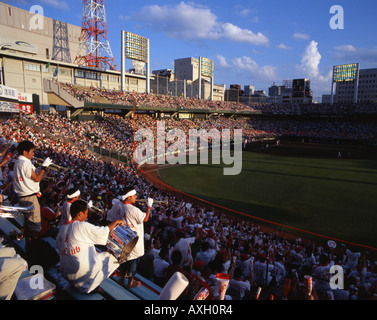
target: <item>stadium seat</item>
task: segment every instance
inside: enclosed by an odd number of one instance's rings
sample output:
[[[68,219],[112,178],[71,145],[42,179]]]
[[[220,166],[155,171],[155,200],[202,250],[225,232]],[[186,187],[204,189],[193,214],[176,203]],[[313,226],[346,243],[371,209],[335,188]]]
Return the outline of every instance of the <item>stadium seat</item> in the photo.
[[[107,278],[102,282],[100,286],[103,291],[113,299],[116,300],[140,300],[140,298],[139,298],[131,292],[127,290],[113,280],[109,278]]]
[[[57,288],[67,293],[72,299],[77,300],[105,300],[105,297],[98,293],[83,294],[78,291],[73,287],[68,284],[68,283],[63,277],[59,271],[58,268],[52,268],[47,270],[46,271],[46,275],[50,281],[51,281],[56,284]]]
[[[162,289],[162,288],[157,285],[151,281],[138,274],[135,275],[135,280],[139,280],[142,284],[138,287],[132,288],[127,288],[127,291],[128,290],[143,300],[158,300],[159,295]],[[111,277],[114,281],[119,281],[119,276],[115,274]],[[126,287],[128,283],[128,279],[125,279],[125,287]]]
[[[5,235],[8,237],[13,233],[18,234],[23,234],[19,229],[6,219],[1,217],[0,218],[0,231]],[[23,238],[19,240],[15,239],[12,239],[12,243],[23,253],[25,253],[25,239]]]
[[[48,243],[51,247],[55,249],[58,254],[58,250],[56,248],[56,244],[55,246],[56,241],[55,239],[49,236],[45,237],[41,237],[40,239]]]

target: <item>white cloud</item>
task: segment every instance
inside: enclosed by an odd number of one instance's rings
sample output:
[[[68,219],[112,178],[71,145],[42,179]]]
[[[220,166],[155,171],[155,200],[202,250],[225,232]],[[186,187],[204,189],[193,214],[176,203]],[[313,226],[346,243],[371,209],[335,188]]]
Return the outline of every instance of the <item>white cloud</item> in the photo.
[[[251,10],[247,8],[238,7],[236,11],[238,15],[245,17],[251,14],[252,10]]]
[[[278,45],[277,44],[276,48],[285,50],[289,50],[292,49],[292,48],[288,46],[283,43],[282,43]]]
[[[334,48],[335,50],[345,52],[352,52],[356,51],[356,48],[352,45],[340,45],[342,46],[338,46]]]
[[[293,38],[297,39],[308,40],[310,37],[310,35],[303,33],[294,33],[293,36]]]
[[[68,3],[66,1],[62,0],[39,0],[40,3],[43,7],[43,4],[52,6],[57,8],[64,9],[68,9],[69,7]],[[35,4],[39,4],[39,3],[34,3],[37,1],[31,0],[12,0],[8,1],[4,1],[7,3],[11,3],[12,5],[19,4],[23,5],[28,4],[32,5],[31,6]]]
[[[188,5],[182,2],[175,6],[176,7],[155,5],[143,7],[139,14],[137,14],[135,18],[145,22],[150,27],[161,31],[165,33],[170,37],[174,38],[195,39],[209,39],[217,38],[216,22],[217,18],[209,9]]]
[[[217,16],[211,12],[209,8],[191,3],[181,2],[175,6],[165,5],[156,5],[146,6],[138,13],[122,18],[128,20],[132,19],[144,22],[149,28],[163,32],[168,36],[172,38],[190,40],[206,39],[209,40],[226,40],[246,43],[258,45],[267,44],[270,40],[260,32],[256,33],[247,29],[243,29],[230,23],[219,22]]]
[[[67,5],[66,1],[56,0],[41,0],[39,1],[45,4],[50,5],[57,8],[68,8],[68,3]]]
[[[276,68],[273,66],[259,66],[258,63],[249,57],[245,56],[241,57],[233,58],[229,64],[225,57],[221,55],[217,55],[218,65],[223,68],[233,68],[234,70],[243,74],[248,74],[252,79],[257,80],[276,80]]]
[[[358,62],[362,64],[365,68],[373,67],[377,67],[377,46],[370,48],[358,48],[349,44],[334,47],[334,58],[340,61],[339,63]]]
[[[312,40],[306,48],[302,56],[301,63],[301,68],[307,76],[312,77],[318,77],[320,74],[319,70],[319,66],[321,58],[321,55],[318,49],[318,43],[313,40]]]
[[[237,42],[241,42],[253,44],[266,44],[269,42],[268,38],[261,33],[259,32],[256,34],[253,32],[247,29],[242,29],[230,23],[224,23],[222,26],[223,31],[222,33],[222,37],[229,40],[233,40]]]
[[[216,57],[218,61],[220,67],[224,68],[228,68],[232,66],[227,62],[225,57],[219,54],[217,54]]]
[[[311,82],[314,94],[321,92],[328,92],[330,89],[332,74],[332,69],[328,71],[327,75],[322,75],[319,67],[322,57],[319,51],[318,46],[318,42],[312,40],[305,49],[301,59],[301,65],[297,67],[298,71],[300,72],[301,76],[305,78],[309,78]]]

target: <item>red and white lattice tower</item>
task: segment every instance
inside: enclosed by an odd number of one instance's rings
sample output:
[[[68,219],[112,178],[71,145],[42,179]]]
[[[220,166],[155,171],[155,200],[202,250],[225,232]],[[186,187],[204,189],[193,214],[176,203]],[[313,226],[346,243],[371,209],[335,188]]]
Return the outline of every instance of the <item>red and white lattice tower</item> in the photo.
[[[81,33],[78,51],[75,61],[76,64],[91,67],[103,69],[109,69],[119,71],[113,57],[107,32],[107,26],[104,0],[83,0],[83,13]]]

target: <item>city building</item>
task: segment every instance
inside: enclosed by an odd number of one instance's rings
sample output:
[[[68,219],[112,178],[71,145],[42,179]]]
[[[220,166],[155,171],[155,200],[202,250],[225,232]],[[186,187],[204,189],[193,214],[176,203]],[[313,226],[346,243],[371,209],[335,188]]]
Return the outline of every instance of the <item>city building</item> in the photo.
[[[185,58],[175,59],[174,64],[174,74],[176,83],[173,85],[172,92],[177,92],[177,96],[189,97],[209,100],[222,101],[224,100],[224,85],[214,85],[214,64],[212,60],[202,57],[197,58],[191,57]],[[178,87],[181,87],[183,91],[179,91]]]
[[[310,87],[310,80],[308,79],[293,79],[292,82],[292,97],[291,102],[294,103],[302,103],[306,104],[309,103],[313,103],[313,93]]]
[[[310,87],[310,79],[294,79],[292,80],[284,80],[282,85],[279,86],[274,83],[268,90],[268,102],[273,103],[313,103],[313,93]]]
[[[120,72],[116,71],[99,69],[81,66],[73,63],[79,47],[79,39],[81,32],[81,27],[72,25],[43,16],[43,29],[35,29],[32,24],[35,14],[4,3],[0,3],[0,38],[1,42],[0,57],[0,84],[14,88],[21,92],[39,95],[41,106],[58,105],[56,104],[69,106],[70,104],[57,98],[54,94],[46,93],[44,89],[44,80],[53,80],[57,82],[68,82],[80,86],[87,87],[91,86],[114,90],[121,90]],[[125,75],[126,81],[126,91],[144,92],[146,85],[145,76],[130,73]]]
[[[46,83],[70,83],[79,87],[94,87],[112,90],[121,90],[121,72],[109,69],[105,70],[78,65],[74,63],[79,47],[80,41],[81,27],[73,25],[44,16],[38,18],[43,20],[43,25],[35,24],[36,15],[31,12],[0,2],[0,84],[7,87],[14,88],[18,92],[38,95],[42,110],[51,106],[71,106],[71,102],[60,98],[52,92],[45,92]],[[152,93],[167,94],[197,98],[201,95],[203,99],[224,100],[224,85],[213,85],[213,79],[202,74],[202,86],[198,87],[198,69],[193,69],[191,83],[188,79],[186,84],[175,82],[174,74],[166,69],[167,74],[159,73],[151,76],[151,83],[160,82]],[[124,92],[146,92],[146,75],[131,69],[125,75]],[[168,76],[168,85],[164,78]]]
[[[355,79],[348,81],[340,81],[336,82],[336,87],[334,101],[336,103],[344,103],[351,104],[355,101],[363,103],[368,103],[377,102],[377,68],[373,68],[369,69],[360,69]],[[357,95],[355,95],[355,90],[357,90]]]

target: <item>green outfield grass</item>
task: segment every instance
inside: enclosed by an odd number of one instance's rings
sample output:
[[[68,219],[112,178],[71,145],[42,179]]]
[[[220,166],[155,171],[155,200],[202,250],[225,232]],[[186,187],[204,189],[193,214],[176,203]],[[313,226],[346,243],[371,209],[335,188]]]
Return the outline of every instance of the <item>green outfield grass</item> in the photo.
[[[160,178],[169,185],[184,192],[205,200],[260,218],[342,240],[361,244],[377,248],[377,161],[334,159],[314,159],[266,155],[248,152],[243,152],[242,173],[236,176],[223,176],[223,165],[189,165],[173,167],[159,171]]]

